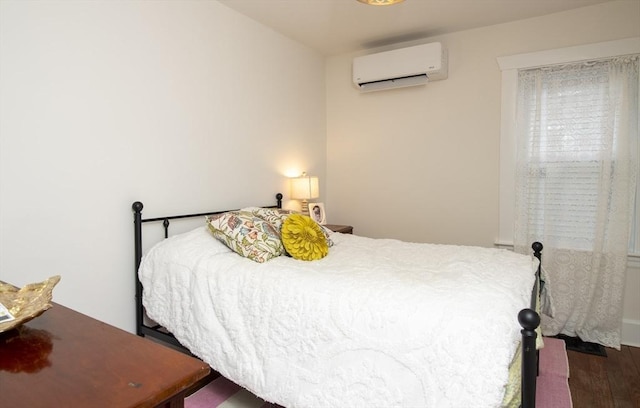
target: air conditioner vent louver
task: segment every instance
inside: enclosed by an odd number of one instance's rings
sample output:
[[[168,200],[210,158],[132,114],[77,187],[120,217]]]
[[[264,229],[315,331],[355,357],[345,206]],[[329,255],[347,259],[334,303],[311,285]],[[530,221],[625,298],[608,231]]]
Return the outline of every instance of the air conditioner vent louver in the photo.
[[[363,83],[360,84],[360,88],[361,92],[368,92],[396,88],[420,85],[428,83],[428,76],[424,74],[417,75],[404,77],[387,80],[382,80]]]

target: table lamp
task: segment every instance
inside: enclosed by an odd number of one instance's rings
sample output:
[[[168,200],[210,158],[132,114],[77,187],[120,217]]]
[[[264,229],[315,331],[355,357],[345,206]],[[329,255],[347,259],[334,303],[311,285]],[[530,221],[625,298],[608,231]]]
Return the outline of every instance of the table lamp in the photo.
[[[319,198],[319,182],[318,177],[313,177],[307,176],[306,172],[303,172],[301,176],[291,179],[291,199],[301,200],[302,204],[302,213],[305,215],[309,215],[308,202],[309,199]]]

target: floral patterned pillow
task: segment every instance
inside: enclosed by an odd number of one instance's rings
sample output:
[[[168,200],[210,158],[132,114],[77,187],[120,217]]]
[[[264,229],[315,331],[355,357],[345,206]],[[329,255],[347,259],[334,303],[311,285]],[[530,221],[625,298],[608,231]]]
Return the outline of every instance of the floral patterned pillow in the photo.
[[[205,217],[210,230],[215,237],[241,256],[245,257],[260,263],[265,262],[284,253],[284,248],[278,232],[274,228],[271,224],[256,216],[252,212],[246,211],[232,211]]]
[[[253,215],[258,217],[271,224],[275,229],[279,234],[283,223],[286,218],[294,212],[290,210],[286,210],[277,208],[270,208],[253,207],[244,209],[250,211]]]

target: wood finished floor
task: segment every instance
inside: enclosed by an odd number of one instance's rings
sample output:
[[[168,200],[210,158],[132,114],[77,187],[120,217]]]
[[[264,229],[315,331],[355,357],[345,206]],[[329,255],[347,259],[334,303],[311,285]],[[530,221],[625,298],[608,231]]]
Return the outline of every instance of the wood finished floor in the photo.
[[[610,348],[606,349],[607,357],[596,356],[569,350],[567,352],[570,370],[569,384],[574,408],[640,408],[640,348],[626,346],[622,346],[620,351]]]

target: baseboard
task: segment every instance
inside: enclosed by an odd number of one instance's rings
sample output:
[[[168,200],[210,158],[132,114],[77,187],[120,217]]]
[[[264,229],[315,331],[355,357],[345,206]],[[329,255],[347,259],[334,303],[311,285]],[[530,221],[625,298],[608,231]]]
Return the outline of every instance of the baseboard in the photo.
[[[622,327],[621,342],[622,344],[635,347],[640,347],[640,320],[623,319]]]

